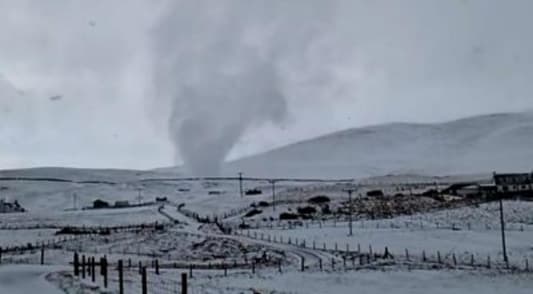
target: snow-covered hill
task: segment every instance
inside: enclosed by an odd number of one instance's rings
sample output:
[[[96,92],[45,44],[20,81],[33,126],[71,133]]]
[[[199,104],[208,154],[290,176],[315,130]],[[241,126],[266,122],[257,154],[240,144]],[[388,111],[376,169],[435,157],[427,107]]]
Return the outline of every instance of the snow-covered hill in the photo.
[[[294,144],[226,164],[223,173],[232,174],[239,170],[253,176],[350,178],[392,174],[400,174],[411,173],[428,175],[489,173],[493,171],[530,171],[533,166],[533,112],[520,113],[496,114],[479,116],[443,123],[433,124],[394,123],[346,130]]]

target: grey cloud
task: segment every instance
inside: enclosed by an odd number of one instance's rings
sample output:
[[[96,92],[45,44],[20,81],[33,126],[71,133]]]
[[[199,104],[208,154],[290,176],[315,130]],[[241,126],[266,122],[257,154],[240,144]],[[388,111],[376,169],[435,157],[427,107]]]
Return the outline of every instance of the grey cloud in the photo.
[[[182,153],[214,156],[205,165],[192,169],[213,170],[228,153],[231,158],[347,127],[390,121],[436,121],[480,113],[523,110],[532,107],[531,90],[533,71],[533,42],[530,37],[532,2],[527,0],[500,1],[496,0],[314,1],[154,1],[147,0],[114,1],[21,0],[0,2],[0,70],[11,86],[0,85],[0,157],[18,166],[55,164],[153,167],[172,163],[172,153],[177,151],[176,163],[183,162]],[[59,94],[69,98],[53,104],[46,98]],[[167,137],[169,132],[177,148],[171,147]],[[63,159],[57,154],[73,154]],[[2,109],[9,109],[9,115],[3,114]]]

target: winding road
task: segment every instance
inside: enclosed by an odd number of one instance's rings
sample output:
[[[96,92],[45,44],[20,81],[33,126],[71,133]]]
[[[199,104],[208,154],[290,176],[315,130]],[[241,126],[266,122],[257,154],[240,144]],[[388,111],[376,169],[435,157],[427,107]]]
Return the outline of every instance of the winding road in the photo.
[[[242,235],[233,235],[203,232],[197,229],[201,224],[195,220],[183,214],[173,206],[169,206],[174,209],[166,210],[164,206],[157,210],[171,221],[175,223],[187,224],[183,231],[195,233],[201,235],[230,239],[242,242],[252,243],[283,251],[299,260],[303,258],[306,266],[313,266],[318,267],[320,262],[327,263],[333,260],[337,263],[342,262],[342,259],[335,255],[325,251],[319,250],[315,250],[294,245],[280,243],[276,243],[265,240],[260,240]],[[298,260],[294,265],[299,268],[300,264]]]

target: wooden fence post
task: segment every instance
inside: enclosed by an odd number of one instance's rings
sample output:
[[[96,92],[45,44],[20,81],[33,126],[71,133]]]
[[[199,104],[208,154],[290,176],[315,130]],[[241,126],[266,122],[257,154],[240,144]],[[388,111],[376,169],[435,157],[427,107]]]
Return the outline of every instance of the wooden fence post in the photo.
[[[146,294],[148,293],[147,288],[147,274],[146,267],[142,267],[141,273],[142,277],[141,276],[142,288],[142,294]]]
[[[108,258],[105,257],[101,258],[101,270],[103,277],[104,284],[104,288],[107,288],[108,286],[108,272],[107,263],[107,259]]]
[[[193,264],[190,264],[189,267],[189,275],[191,279],[193,276]]]
[[[440,251],[437,251],[437,260],[440,265],[442,263]]]
[[[123,269],[123,262],[124,261],[120,260],[118,262],[119,286],[119,294],[124,294],[124,286]]]
[[[389,251],[388,246],[386,246],[385,249],[384,254],[384,258],[388,258],[392,256]]]
[[[470,263],[473,268],[475,263],[474,257],[474,254],[471,254],[471,256]]]
[[[96,264],[95,259],[95,257],[92,257],[91,260],[91,280],[93,283],[96,281],[95,266],[96,268],[95,262]]]
[[[346,270],[346,256],[341,257],[343,258],[343,265],[345,272]]]
[[[81,274],[82,272],[82,278],[85,279],[86,275],[86,256],[84,255],[82,255],[82,259],[81,268],[82,269]]]
[[[73,260],[74,272],[74,276],[78,277],[79,275],[79,256],[77,252],[75,252],[74,255]]]
[[[182,273],[181,276],[181,294],[187,294],[188,289],[187,280],[187,275],[186,273]]]
[[[331,261],[331,265],[333,272],[335,269],[335,261],[333,257],[332,257]]]
[[[282,263],[281,258],[278,262],[278,267],[279,273],[282,273]]]
[[[320,257],[319,260],[319,268],[321,272],[323,269],[322,259]]]
[[[41,247],[40,263],[42,265],[44,265],[44,259],[45,249],[44,245],[42,246]]]
[[[405,252],[406,260],[409,261],[410,261],[409,252],[407,248],[406,247]]]
[[[457,267],[457,261],[455,253],[453,253],[452,257],[453,259],[454,267]]]
[[[304,272],[305,270],[305,258],[303,257],[301,257],[301,271]]]
[[[159,262],[157,258],[155,261],[155,271],[156,275],[159,275],[160,274],[159,269]]]
[[[422,255],[423,262],[426,262],[427,260],[425,250],[423,250]]]

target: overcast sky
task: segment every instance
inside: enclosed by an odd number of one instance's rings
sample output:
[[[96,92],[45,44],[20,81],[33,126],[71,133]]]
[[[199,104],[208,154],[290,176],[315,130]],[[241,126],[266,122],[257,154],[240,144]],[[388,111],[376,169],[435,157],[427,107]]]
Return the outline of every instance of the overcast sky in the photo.
[[[162,92],[170,97],[175,89],[164,91],[158,88],[181,83],[194,72],[194,85],[209,88],[212,59],[218,60],[230,55],[222,71],[232,71],[232,61],[240,64],[239,71],[249,59],[275,73],[282,109],[262,120],[249,123],[228,156],[233,158],[345,128],[395,121],[433,122],[486,113],[531,110],[533,106],[533,17],[533,0],[413,0],[393,1],[367,0],[327,1],[189,1],[105,0],[0,0],[0,169],[36,166],[55,166],[145,168],[168,166],[181,161],[174,151],[168,125],[169,115],[192,115],[168,110],[175,106],[167,99],[158,99]],[[174,78],[173,71],[161,70],[161,66],[176,60],[181,67],[187,60],[186,69]],[[208,98],[205,103],[216,109],[224,105],[224,99]],[[243,109],[249,107],[258,112],[265,104],[245,104]],[[204,120],[217,120],[221,118],[207,115]],[[224,88],[218,78],[216,86]]]

